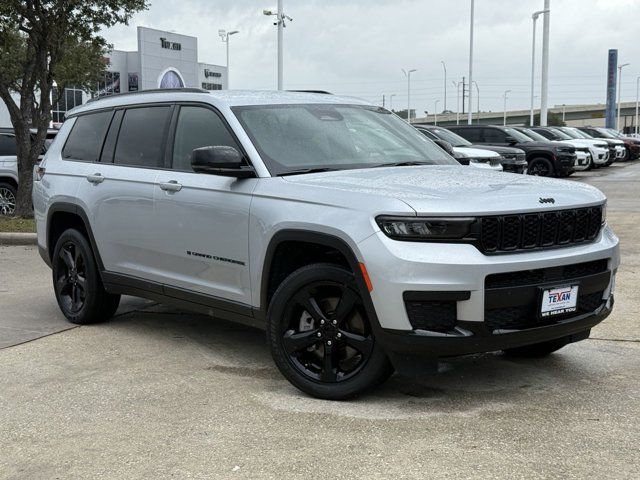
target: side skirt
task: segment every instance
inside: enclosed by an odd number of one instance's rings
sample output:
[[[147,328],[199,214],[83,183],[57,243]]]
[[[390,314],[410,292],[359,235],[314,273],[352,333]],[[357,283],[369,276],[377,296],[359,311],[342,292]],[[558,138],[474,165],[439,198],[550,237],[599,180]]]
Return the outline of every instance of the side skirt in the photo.
[[[149,299],[160,303],[167,304],[213,317],[235,322],[252,327],[264,330],[266,326],[264,321],[254,315],[256,309],[248,305],[219,298],[212,296],[141,279],[137,277],[107,271],[103,271],[102,275],[104,287],[109,293],[134,296]]]

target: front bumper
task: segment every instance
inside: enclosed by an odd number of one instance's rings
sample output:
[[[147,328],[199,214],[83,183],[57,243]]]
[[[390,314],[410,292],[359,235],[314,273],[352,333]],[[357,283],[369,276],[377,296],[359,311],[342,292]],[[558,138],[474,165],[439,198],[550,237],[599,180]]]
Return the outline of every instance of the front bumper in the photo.
[[[518,159],[503,159],[501,162],[503,169],[505,172],[521,174],[526,174],[528,164],[525,158],[517,160]]]
[[[576,153],[568,153],[560,152],[555,155],[556,163],[555,161],[555,166],[557,174],[561,176],[565,176],[571,174],[574,170],[574,166],[576,162],[577,158]]]
[[[580,171],[587,170],[591,163],[591,154],[587,152],[581,151],[576,151],[576,159],[574,165],[574,171]]]

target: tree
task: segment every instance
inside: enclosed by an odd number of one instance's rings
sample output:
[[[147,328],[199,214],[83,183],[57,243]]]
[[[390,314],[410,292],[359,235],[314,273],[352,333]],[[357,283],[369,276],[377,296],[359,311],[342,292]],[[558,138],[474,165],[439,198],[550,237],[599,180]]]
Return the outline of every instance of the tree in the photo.
[[[552,112],[548,112],[547,121],[547,126],[565,126],[566,124],[562,119],[562,114]],[[534,125],[540,125],[540,115],[535,113],[534,118]],[[528,116],[524,124],[529,127],[530,122],[530,118]]]
[[[54,91],[63,93],[65,86],[75,85],[87,91],[95,85],[99,73],[104,71],[107,65],[104,56],[109,48],[105,39],[98,34],[99,30],[120,23],[127,24],[133,13],[147,8],[146,0],[111,0],[107,1],[89,0],[1,0],[0,5],[0,97],[6,104],[15,133],[17,148],[19,183],[16,205],[16,215],[22,217],[32,217],[31,196],[33,168],[42,150],[51,118],[51,109],[58,99],[51,96]],[[15,100],[12,94],[17,94],[19,101]],[[36,130],[35,135],[31,135],[31,128]]]

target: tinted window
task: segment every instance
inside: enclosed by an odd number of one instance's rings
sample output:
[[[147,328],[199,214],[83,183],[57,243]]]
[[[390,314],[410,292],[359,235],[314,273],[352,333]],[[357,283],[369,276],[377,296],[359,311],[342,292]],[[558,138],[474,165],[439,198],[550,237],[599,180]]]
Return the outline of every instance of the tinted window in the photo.
[[[480,143],[481,141],[480,129],[472,128],[462,128],[453,130],[454,132],[468,141],[472,143]]]
[[[483,131],[484,142],[489,143],[506,143],[506,134],[502,131],[497,129],[489,128],[485,128]]]
[[[181,107],[176,128],[173,155],[173,161],[172,165],[174,169],[191,171],[191,154],[194,149],[207,146],[231,146],[241,151],[234,139],[219,116],[208,108],[185,106]]]
[[[170,105],[169,106],[155,107],[131,108],[125,112],[120,129],[116,147],[114,163],[124,165],[150,167],[160,167],[164,166],[163,153],[163,148],[166,135],[166,128],[171,110]]]
[[[555,135],[551,132],[547,130],[541,129],[534,129],[534,133],[535,132],[543,136],[548,139],[553,140],[555,139]]]
[[[97,161],[108,126],[113,113],[112,111],[84,115],[77,118],[64,147],[62,153],[63,158],[70,158],[87,161]]]
[[[15,137],[11,135],[0,135],[0,156],[16,156],[17,152],[17,147]]]

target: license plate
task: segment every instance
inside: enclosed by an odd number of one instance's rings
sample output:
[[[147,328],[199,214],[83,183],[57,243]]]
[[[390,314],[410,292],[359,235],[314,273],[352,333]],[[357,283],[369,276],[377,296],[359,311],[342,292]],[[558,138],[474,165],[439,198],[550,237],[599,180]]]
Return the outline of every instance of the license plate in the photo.
[[[577,309],[578,291],[579,287],[577,285],[571,286],[557,287],[543,290],[540,314],[541,317],[547,317],[571,313],[575,312]]]

